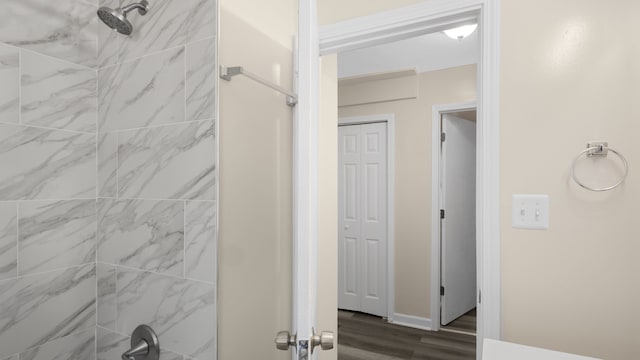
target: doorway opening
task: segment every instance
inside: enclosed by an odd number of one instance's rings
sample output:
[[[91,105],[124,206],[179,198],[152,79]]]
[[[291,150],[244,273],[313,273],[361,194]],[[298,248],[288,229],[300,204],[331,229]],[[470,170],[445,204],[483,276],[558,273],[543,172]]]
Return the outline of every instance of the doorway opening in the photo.
[[[458,104],[433,106],[433,156],[432,160],[433,196],[437,201],[439,213],[432,217],[433,234],[432,243],[432,295],[433,330],[452,331],[476,335],[477,252],[476,229],[476,160],[477,156],[476,113],[475,102]]]
[[[338,56],[338,307],[338,357],[365,358],[374,354],[411,359],[415,354],[439,351],[432,341],[439,339],[444,343],[445,353],[461,353],[460,359],[476,358],[475,334],[463,333],[437,334],[440,317],[430,312],[431,264],[431,233],[430,208],[441,206],[438,193],[432,195],[431,151],[433,142],[440,147],[440,114],[436,114],[438,127],[432,131],[432,107],[444,101],[469,101],[477,98],[478,33],[465,40],[453,41],[440,31],[393,43],[347,52]],[[416,341],[400,351],[394,346],[376,348],[372,342],[385,336],[395,336],[408,332]],[[475,308],[475,246],[470,266],[472,270],[471,308]],[[409,60],[405,52],[415,52],[418,47],[422,55]],[[475,175],[468,184],[475,192]],[[473,131],[473,152],[475,161],[475,131]],[[437,292],[441,284],[438,269]],[[475,236],[475,227],[472,223],[471,232]],[[385,187],[385,178],[390,185]]]
[[[478,262],[477,266],[478,286],[478,350],[475,355],[479,358],[482,351],[482,338],[501,338],[500,294],[499,187],[498,116],[499,70],[498,66],[499,50],[499,4],[492,0],[463,0],[454,3],[436,0],[420,3],[390,11],[321,27],[319,34],[320,54],[324,55],[343,52],[378,45],[440,31],[449,26],[477,22],[479,26],[479,50],[480,58],[477,64],[478,139],[477,204],[477,222]],[[315,109],[317,84],[313,83],[304,88],[312,93],[311,111]],[[311,73],[315,76],[315,58],[311,58]],[[313,117],[313,111],[308,113]]]

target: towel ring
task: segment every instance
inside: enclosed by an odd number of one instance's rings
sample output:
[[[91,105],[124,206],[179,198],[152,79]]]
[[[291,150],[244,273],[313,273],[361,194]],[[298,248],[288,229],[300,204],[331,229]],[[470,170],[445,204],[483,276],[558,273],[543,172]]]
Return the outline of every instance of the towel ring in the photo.
[[[571,174],[572,178],[577,184],[583,188],[591,191],[600,192],[612,190],[620,186],[625,180],[628,174],[629,166],[625,157],[619,152],[612,148],[608,147],[608,143],[604,142],[592,143],[587,144],[587,148],[579,153],[574,159],[571,166]],[[624,166],[624,172],[619,181],[609,187],[597,188],[591,187],[581,182],[576,175],[575,168],[577,161],[585,154],[589,157],[606,157],[608,152],[612,152],[620,158]]]

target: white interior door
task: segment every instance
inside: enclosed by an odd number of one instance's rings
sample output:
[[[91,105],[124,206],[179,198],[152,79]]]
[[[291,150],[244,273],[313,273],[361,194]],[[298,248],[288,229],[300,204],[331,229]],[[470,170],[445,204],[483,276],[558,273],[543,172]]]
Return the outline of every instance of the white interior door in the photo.
[[[472,309],[476,306],[476,225],[475,221],[476,177],[476,123],[446,113],[442,118],[442,128],[447,137],[442,144],[441,208],[445,211],[441,229],[441,285],[444,289],[441,305],[441,324],[445,325]]]
[[[339,287],[338,304],[341,309],[360,311],[380,316],[386,316],[387,222],[387,146],[386,123],[343,126],[339,127],[339,219],[338,223],[339,243],[338,259],[339,267]]]

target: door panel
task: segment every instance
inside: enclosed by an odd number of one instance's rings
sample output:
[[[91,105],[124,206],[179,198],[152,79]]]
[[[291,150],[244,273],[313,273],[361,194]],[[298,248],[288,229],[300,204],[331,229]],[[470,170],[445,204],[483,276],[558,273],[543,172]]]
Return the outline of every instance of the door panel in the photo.
[[[367,239],[366,244],[366,274],[367,278],[366,285],[367,287],[365,295],[370,298],[376,299],[380,297],[379,290],[378,274],[379,262],[379,241],[375,239]]]
[[[445,210],[445,218],[442,222],[442,256],[441,260],[442,272],[442,285],[446,291],[442,299],[441,318],[441,323],[445,325],[472,309],[476,306],[476,263],[475,194],[476,182],[475,178],[476,170],[476,126],[474,122],[446,114],[443,118],[442,124],[446,137],[442,149],[442,203]]]
[[[357,188],[358,179],[357,178],[358,170],[356,164],[344,164],[344,175],[345,195],[344,202],[345,220],[353,221],[357,221],[357,209],[358,205]]]
[[[366,165],[366,180],[365,184],[366,198],[366,218],[367,222],[379,222],[379,213],[380,207],[378,194],[380,190],[378,180],[380,173],[379,168],[380,164],[375,163]]]
[[[357,239],[353,238],[345,238],[344,244],[345,246],[345,257],[343,265],[345,269],[345,294],[350,295],[357,296],[358,292],[358,282],[357,275],[358,277],[357,266]]]
[[[339,307],[343,309],[361,311],[385,317],[386,313],[387,211],[387,164],[386,123],[363,125],[345,126],[339,127],[339,241],[345,243],[347,237],[356,239],[355,250],[357,255],[352,259],[344,245],[339,245]],[[356,292],[351,294],[347,288],[347,280],[351,279],[353,268],[357,279]]]
[[[338,294],[340,309],[359,311],[360,285],[359,274],[360,252],[359,247],[360,225],[360,201],[361,197],[359,191],[361,182],[360,177],[360,133],[358,129],[350,128],[340,128],[339,135],[339,172],[339,208],[338,212],[339,220],[339,252],[338,256],[339,266]]]

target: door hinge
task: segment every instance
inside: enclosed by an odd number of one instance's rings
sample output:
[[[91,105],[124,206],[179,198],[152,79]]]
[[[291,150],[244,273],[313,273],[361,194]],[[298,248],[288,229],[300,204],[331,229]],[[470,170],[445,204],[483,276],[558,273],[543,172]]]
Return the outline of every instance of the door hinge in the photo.
[[[443,296],[444,296],[445,292],[445,289],[442,285],[440,288],[440,295]]]
[[[446,138],[446,135],[443,131],[441,134],[441,139],[440,137],[441,142],[445,142]]]
[[[446,210],[442,209],[440,211],[440,217],[441,219],[445,219],[445,211]]]
[[[478,304],[481,304],[482,299],[481,295],[481,291],[479,288],[478,293]]]

